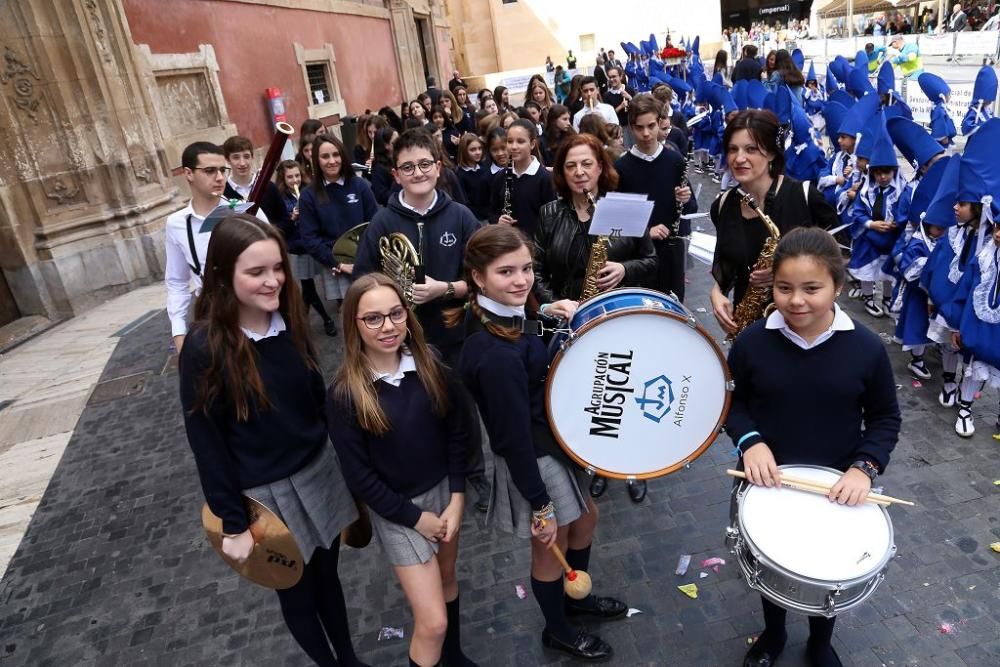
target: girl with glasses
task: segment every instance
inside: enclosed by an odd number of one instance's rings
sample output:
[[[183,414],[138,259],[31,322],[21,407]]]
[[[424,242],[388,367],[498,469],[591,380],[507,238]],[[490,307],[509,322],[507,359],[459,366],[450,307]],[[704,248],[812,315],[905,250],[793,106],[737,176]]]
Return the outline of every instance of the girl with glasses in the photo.
[[[464,501],[467,435],[458,411],[457,385],[446,368],[425,341],[422,327],[406,306],[400,288],[386,275],[374,272],[356,280],[347,292],[343,306],[344,360],[329,391],[327,406],[329,428],[352,492],[372,510],[371,521],[414,614],[414,630],[409,649],[410,666],[436,666],[442,658],[450,666],[473,666],[460,647],[458,587],[455,568]]]

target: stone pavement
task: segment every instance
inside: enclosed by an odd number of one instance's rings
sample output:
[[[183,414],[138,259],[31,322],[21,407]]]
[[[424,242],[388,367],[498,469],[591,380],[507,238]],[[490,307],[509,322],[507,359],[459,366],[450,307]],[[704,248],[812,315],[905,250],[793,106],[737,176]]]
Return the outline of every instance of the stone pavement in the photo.
[[[183,428],[163,311],[105,344],[114,348],[0,585],[0,665],[305,665],[309,662],[287,634],[273,593],[239,579],[209,549],[200,526],[201,495]],[[998,406],[996,392],[987,392],[976,408],[978,434],[963,441],[952,432],[954,413],[936,406],[937,380],[913,387],[898,347],[892,349],[904,419],[903,434],[883,483],[888,494],[918,500],[918,508],[891,508],[898,553],[882,586],[868,602],[839,619],[834,644],[847,666],[983,666],[1000,664],[1000,558],[988,544],[1000,540],[999,444],[989,437]],[[628,501],[623,484],[615,483],[598,503],[602,514],[590,570],[598,592],[616,594],[644,613],[603,626],[600,633],[616,647],[615,665],[739,665],[749,638],[762,629],[758,597],[745,586],[723,544],[730,484],[723,471],[734,462],[728,438],[723,437],[687,470],[651,482],[648,499],[638,507]],[[532,599],[518,599],[515,585],[529,589],[527,544],[486,530],[482,516],[469,509],[462,528],[459,566],[466,653],[485,666],[570,664],[540,647],[541,617]],[[406,665],[406,640],[376,640],[383,625],[413,630],[407,605],[377,544],[362,551],[344,549],[340,568],[359,654],[374,665]],[[688,305],[716,337],[722,337],[709,312],[707,266],[691,268]],[[804,665],[805,619],[790,615],[790,641],[780,665]],[[328,377],[339,360],[339,340],[316,335]],[[879,331],[889,331],[889,320],[872,320],[852,301],[844,305],[861,321]],[[726,558],[727,564],[701,580],[699,562],[714,555]],[[5,490],[21,481],[21,470],[7,467],[0,484]],[[692,554],[692,566],[683,578],[673,574],[679,555]],[[683,583],[698,583],[699,597],[693,601],[676,589]],[[54,424],[69,412],[57,403],[50,412]],[[29,389],[0,418],[33,398]]]

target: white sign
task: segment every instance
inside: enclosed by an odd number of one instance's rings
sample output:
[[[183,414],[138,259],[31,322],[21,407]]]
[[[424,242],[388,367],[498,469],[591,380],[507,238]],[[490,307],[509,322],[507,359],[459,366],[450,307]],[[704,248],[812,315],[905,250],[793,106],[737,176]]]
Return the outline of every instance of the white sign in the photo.
[[[942,35],[921,35],[918,42],[921,55],[942,55],[949,56],[952,54],[953,42],[953,34],[944,34]]]
[[[949,82],[951,92],[947,106],[949,114],[958,129],[971,101],[974,84],[970,82],[959,83]],[[913,119],[918,122],[928,123],[930,119],[930,112],[933,105],[920,88],[916,81],[908,81],[906,91],[906,101],[913,113]]]

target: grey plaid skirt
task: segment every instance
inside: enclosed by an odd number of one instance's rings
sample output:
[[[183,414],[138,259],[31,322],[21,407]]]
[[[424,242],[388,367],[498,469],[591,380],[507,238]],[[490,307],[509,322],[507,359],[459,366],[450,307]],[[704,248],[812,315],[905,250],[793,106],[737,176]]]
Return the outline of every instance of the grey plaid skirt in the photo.
[[[378,539],[387,555],[391,564],[395,566],[410,566],[425,563],[438,552],[438,543],[429,541],[415,529],[388,520],[370,510],[371,522]],[[451,495],[447,475],[431,489],[410,499],[414,504],[423,510],[439,514],[449,505]]]
[[[289,254],[289,260],[291,272],[293,277],[298,280],[310,279],[327,270],[319,263],[311,256],[307,253],[301,254]]]
[[[328,301],[343,299],[350,285],[350,280],[342,275],[333,275],[331,270],[323,267],[323,280],[325,299]]]
[[[276,513],[289,528],[306,562],[310,559],[315,548],[329,548],[342,530],[358,517],[356,506],[348,490],[333,446],[327,442],[317,456],[303,468],[289,477],[243,491],[244,494],[260,502]]]
[[[494,482],[492,488],[487,519],[487,524],[522,538],[532,537],[530,532],[532,509],[515,485],[503,456],[494,456]],[[581,489],[588,486],[586,473],[580,469],[568,467],[551,456],[545,455],[537,459],[538,468],[547,491],[555,507],[557,523],[561,526],[571,523],[588,511],[586,501]]]

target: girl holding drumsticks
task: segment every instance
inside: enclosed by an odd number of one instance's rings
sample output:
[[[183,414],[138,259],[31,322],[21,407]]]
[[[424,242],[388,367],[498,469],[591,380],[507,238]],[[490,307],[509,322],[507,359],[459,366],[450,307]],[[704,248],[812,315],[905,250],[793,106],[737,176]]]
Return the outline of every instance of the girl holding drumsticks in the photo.
[[[478,404],[495,456],[494,481],[488,520],[505,532],[532,539],[531,590],[545,618],[542,644],[583,660],[609,659],[613,648],[597,636],[571,626],[568,615],[587,615],[606,620],[625,616],[627,605],[615,599],[590,595],[580,601],[565,596],[561,566],[549,547],[558,543],[573,570],[587,570],[598,513],[596,505],[580,491],[585,474],[566,459],[554,437],[546,414],[544,393],[548,356],[540,336],[521,332],[534,281],[532,245],[522,233],[508,225],[490,225],[475,232],[467,243],[464,260],[469,290],[467,309],[449,313],[449,325],[465,327],[466,335],[457,370]],[[571,316],[570,301],[550,305],[548,310],[561,316]]]
[[[424,339],[422,326],[406,306],[401,290],[388,276],[373,272],[356,280],[348,290],[342,307],[346,357],[329,392],[327,408],[330,431],[352,493],[372,509],[372,523],[414,613],[415,627],[409,650],[410,666],[436,666],[442,658],[448,666],[475,667],[475,663],[464,656],[460,644],[458,587],[455,568],[464,503],[467,437],[462,417],[455,413],[460,401],[456,398],[457,384]]]
[[[830,501],[853,506],[865,501],[875,477],[884,471],[898,438],[901,421],[889,357],[879,336],[852,320],[835,302],[845,283],[845,271],[838,244],[827,232],[816,228],[795,228],[783,236],[775,253],[773,267],[775,313],[754,323],[736,338],[728,358],[736,387],[726,425],[741,457],[742,466],[750,483],[771,486],[780,484],[779,464],[812,464],[835,468],[845,473],[829,492]],[[785,645],[785,610],[762,597],[766,628],[748,652],[743,665],[758,666],[772,665]],[[835,667],[842,664],[830,644],[835,618],[809,617],[810,633],[807,650],[814,666]]]

